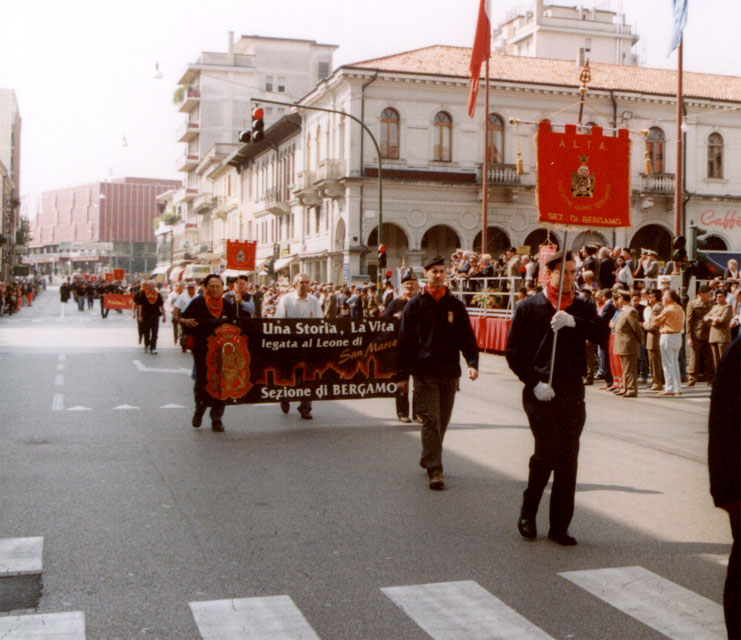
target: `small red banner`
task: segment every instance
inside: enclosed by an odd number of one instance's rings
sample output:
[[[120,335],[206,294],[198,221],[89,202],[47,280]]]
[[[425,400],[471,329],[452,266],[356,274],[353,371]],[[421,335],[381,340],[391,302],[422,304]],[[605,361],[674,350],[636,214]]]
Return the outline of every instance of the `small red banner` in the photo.
[[[110,282],[112,282],[114,278],[113,277],[113,273],[109,272],[108,272],[104,274],[105,281]]]
[[[564,133],[552,132],[550,123],[543,121],[539,126],[537,137],[537,198],[540,223],[560,224],[567,226],[600,227],[630,227],[630,143],[628,130],[620,129],[616,138],[603,136],[601,127],[593,126],[589,134],[577,134],[575,125],[566,125]]]
[[[125,276],[125,270],[123,269],[114,269],[113,272],[113,276],[114,280],[120,281],[124,280]]]
[[[120,310],[127,309],[131,309],[133,300],[133,296],[129,294],[104,294],[103,299],[103,306],[107,309],[116,309]]]
[[[251,271],[255,269],[256,255],[256,241],[233,241],[227,240],[226,263],[226,268],[241,271]]]

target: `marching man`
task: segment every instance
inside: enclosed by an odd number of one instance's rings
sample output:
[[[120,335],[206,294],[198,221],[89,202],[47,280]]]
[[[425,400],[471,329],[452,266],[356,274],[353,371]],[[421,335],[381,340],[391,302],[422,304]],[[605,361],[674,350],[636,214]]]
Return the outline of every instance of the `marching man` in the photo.
[[[552,471],[554,475],[550,504],[550,529],[547,537],[562,545],[575,545],[578,541],[567,533],[573,515],[579,441],[586,417],[582,377],[587,374],[585,342],[600,344],[604,342],[606,329],[599,320],[593,305],[584,299],[575,296],[573,289],[578,268],[570,252],[566,252],[561,307],[557,310],[563,253],[556,253],[545,263],[548,282],[544,291],[521,302],[516,307],[506,346],[506,356],[509,366],[525,385],[523,392],[523,404],[536,444],[529,465],[529,477],[518,522],[518,530],[523,537],[529,540],[537,538],[536,516],[540,500]],[[553,374],[552,385],[548,384],[554,335],[557,330],[558,335]]]

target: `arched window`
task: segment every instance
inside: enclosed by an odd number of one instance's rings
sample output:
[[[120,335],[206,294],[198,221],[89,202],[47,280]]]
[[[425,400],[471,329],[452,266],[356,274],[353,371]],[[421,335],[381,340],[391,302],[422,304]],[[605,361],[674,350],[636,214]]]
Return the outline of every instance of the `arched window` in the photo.
[[[651,127],[648,135],[646,139],[646,149],[651,160],[653,173],[660,174],[665,172],[664,157],[665,138],[663,130],[657,127]]]
[[[448,113],[440,111],[436,115],[434,121],[434,142],[433,157],[434,161],[450,162],[452,158],[452,118]]]
[[[723,137],[718,133],[712,133],[708,138],[708,170],[707,177],[719,179],[723,178],[723,165],[722,161],[723,151]]]
[[[399,115],[397,111],[392,108],[385,108],[381,115],[381,139],[380,144],[382,157],[389,159],[399,159]]]
[[[492,113],[488,115],[487,126],[487,142],[488,162],[498,164],[504,163],[504,122],[500,115]]]

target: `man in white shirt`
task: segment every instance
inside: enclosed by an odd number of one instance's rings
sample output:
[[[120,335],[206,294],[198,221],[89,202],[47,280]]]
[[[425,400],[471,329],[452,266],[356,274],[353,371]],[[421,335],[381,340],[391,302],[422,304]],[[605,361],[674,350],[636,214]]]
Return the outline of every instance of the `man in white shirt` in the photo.
[[[180,315],[187,307],[192,299],[196,296],[197,286],[194,281],[188,281],[186,285],[185,289],[173,303],[172,310],[172,321],[176,326],[180,326]],[[181,348],[184,353],[186,351],[186,347],[181,335]]]
[[[300,273],[293,278],[294,290],[281,296],[274,314],[274,318],[323,318],[321,305],[317,298],[309,293],[311,285],[308,274]],[[312,404],[310,400],[304,400],[299,405],[298,410],[302,419],[312,420],[311,414]],[[281,401],[281,408],[284,413],[288,413],[290,409],[290,403],[286,401]]]
[[[168,295],[166,301],[166,307],[170,315],[173,327],[173,332],[174,344],[177,345],[179,340],[180,326],[173,314],[173,308],[176,301],[183,292],[184,290],[184,282],[179,281],[174,284],[174,288]]]

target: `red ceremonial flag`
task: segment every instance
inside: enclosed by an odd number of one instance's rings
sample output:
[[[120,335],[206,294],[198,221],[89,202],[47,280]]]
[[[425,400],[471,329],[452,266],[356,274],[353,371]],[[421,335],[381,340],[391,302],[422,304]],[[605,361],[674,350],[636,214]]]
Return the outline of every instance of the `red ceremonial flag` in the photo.
[[[628,129],[620,129],[616,137],[602,135],[602,127],[593,126],[589,134],[577,134],[576,125],[566,125],[564,134],[552,131],[550,123],[541,121],[537,136],[537,201],[540,223],[552,223],[570,226],[601,227],[630,227],[630,143]]]
[[[123,269],[114,269],[113,274],[114,281],[115,280],[123,280],[125,276],[125,270]]]
[[[109,272],[105,273],[105,281],[112,282],[114,278],[113,279],[113,274],[112,272]]]
[[[468,103],[468,113],[470,117],[474,116],[481,72],[481,65],[490,57],[491,27],[489,16],[490,12],[488,4],[488,0],[480,0],[479,10],[470,64],[470,91]]]
[[[227,240],[226,263],[226,268],[242,271],[250,271],[255,269],[256,255],[256,241],[233,241]]]

